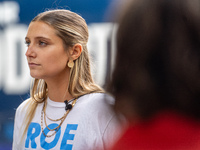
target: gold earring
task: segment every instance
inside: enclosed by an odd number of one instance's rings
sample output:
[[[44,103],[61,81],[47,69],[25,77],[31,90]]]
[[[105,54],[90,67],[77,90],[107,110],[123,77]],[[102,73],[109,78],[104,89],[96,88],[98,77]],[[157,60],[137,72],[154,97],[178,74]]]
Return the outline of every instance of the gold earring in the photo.
[[[73,68],[74,64],[73,60],[71,58],[68,62],[68,66],[69,68]]]

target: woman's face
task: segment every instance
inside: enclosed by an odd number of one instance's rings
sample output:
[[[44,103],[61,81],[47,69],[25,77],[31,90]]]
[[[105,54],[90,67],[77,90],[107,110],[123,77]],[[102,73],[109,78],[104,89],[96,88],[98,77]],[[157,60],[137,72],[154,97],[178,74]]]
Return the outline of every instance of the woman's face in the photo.
[[[42,79],[56,79],[64,77],[65,78],[69,71],[69,67],[68,69],[67,64],[69,58],[67,53],[64,47],[62,39],[56,35],[56,30],[52,27],[45,23],[40,21],[35,21],[37,22],[31,22],[29,26],[27,34],[25,40],[28,48],[27,49],[26,54],[30,70],[30,74],[33,78]]]

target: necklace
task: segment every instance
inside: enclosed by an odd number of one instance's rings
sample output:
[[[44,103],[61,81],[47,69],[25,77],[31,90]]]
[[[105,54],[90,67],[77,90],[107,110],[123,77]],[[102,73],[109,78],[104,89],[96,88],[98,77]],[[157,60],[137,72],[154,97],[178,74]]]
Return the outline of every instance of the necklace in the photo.
[[[46,109],[46,103],[43,107],[44,112],[43,110],[44,116],[45,116],[50,120],[55,122],[58,121],[62,120],[69,111],[64,112],[66,113],[60,118],[58,119],[52,119],[49,117],[47,115],[45,111]],[[67,103],[69,103],[73,101],[76,101],[75,97],[74,99],[68,101]],[[66,102],[65,101],[65,103],[66,103]],[[72,104],[73,106],[73,103]]]
[[[44,102],[43,108],[41,112],[41,126],[42,132],[45,137],[50,137],[56,134],[56,133],[59,129],[67,116],[71,109],[68,109],[61,118],[57,119],[52,119],[47,116],[45,110],[46,112],[46,103]],[[57,122],[55,121],[60,121],[60,124],[56,127],[52,129],[49,128],[46,121],[46,117],[47,118],[52,121]],[[44,133],[43,122],[43,113],[44,115],[44,119],[45,125],[49,131],[55,131],[50,135],[48,135]],[[72,105],[72,109],[75,104],[77,100],[77,98],[73,100]]]

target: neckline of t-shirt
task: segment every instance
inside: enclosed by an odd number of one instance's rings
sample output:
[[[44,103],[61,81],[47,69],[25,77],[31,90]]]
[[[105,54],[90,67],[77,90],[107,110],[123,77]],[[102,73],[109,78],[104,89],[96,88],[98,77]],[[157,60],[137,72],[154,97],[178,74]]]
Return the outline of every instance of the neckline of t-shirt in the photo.
[[[48,96],[47,98],[47,105],[49,105],[55,107],[64,107],[67,105],[63,102],[58,102],[51,100]],[[74,98],[70,100],[67,102],[70,104],[76,99]],[[77,100],[78,102],[78,99]]]
[[[64,102],[56,102],[52,100],[48,97],[47,100],[47,105],[49,105],[55,107],[65,107],[66,106]],[[70,104],[74,99],[74,98],[70,100],[69,101]]]
[[[47,98],[47,105],[49,105],[53,107],[65,107],[66,106],[64,102],[56,102],[52,100],[48,97]],[[81,99],[87,95],[92,95],[97,94],[99,93],[88,93],[90,94],[86,94],[82,96],[77,99],[77,102]],[[72,103],[74,99],[74,98],[70,100],[69,99],[69,103]]]

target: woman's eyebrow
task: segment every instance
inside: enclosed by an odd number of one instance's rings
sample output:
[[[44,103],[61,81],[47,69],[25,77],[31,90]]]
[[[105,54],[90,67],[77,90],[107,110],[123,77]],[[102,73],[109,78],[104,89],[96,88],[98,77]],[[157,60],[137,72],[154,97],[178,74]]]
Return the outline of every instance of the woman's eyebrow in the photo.
[[[33,38],[38,40],[39,39],[43,39],[49,41],[53,41],[51,39],[43,36],[38,36]],[[29,37],[25,37],[25,40],[30,40],[30,38]]]

